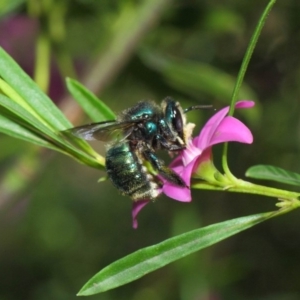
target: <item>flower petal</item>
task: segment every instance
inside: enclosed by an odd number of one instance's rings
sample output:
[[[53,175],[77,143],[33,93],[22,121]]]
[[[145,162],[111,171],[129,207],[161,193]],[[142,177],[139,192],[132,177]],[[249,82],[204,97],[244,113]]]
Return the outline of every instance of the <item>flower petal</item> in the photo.
[[[183,150],[171,163],[169,166],[170,168],[174,169],[178,167],[183,167],[183,160],[182,162]],[[177,174],[179,171],[177,172],[176,170]]]
[[[246,143],[251,144],[253,141],[253,137],[251,132],[242,122],[235,118],[230,116],[226,117],[225,117],[219,125],[217,129],[212,137],[210,142],[210,146],[220,143],[235,141],[235,142]]]
[[[190,163],[195,159],[193,158],[200,156],[202,152],[202,150],[195,146],[195,145],[194,141],[190,141],[185,150],[183,152],[182,150],[182,155],[180,156],[182,159],[181,165],[183,163],[184,166],[188,165]]]
[[[132,225],[134,229],[137,229],[138,225],[137,216],[138,214],[144,206],[150,202],[150,200],[137,200],[139,201],[134,201],[132,205]]]
[[[163,186],[163,192],[169,197],[182,202],[189,202],[192,200],[191,197],[191,193],[190,188],[186,187],[184,188],[176,186],[166,181],[165,182]],[[186,166],[185,167],[183,164],[175,166],[172,162],[171,168],[183,179],[187,186],[190,186],[190,181],[192,172],[194,168],[194,164],[196,163],[197,157],[195,157],[192,162],[191,162]],[[175,163],[178,163],[178,159],[177,162]]]
[[[194,145],[195,145],[202,150],[216,143],[216,141],[212,144],[212,140],[215,135],[219,125],[226,116],[229,110],[229,106],[224,108],[219,111],[212,117],[207,122],[202,129],[198,137],[196,137],[193,141]],[[250,108],[254,106],[256,102],[247,100],[241,100],[243,101],[239,101],[235,104],[235,108]],[[226,140],[229,141],[240,141],[238,140],[232,139],[234,140]],[[225,141],[221,141],[217,143],[220,143]]]
[[[216,129],[227,114],[229,110],[229,107],[225,107],[219,111],[213,116],[208,120],[208,121],[203,127],[198,137],[196,137],[193,141],[194,145],[200,149],[203,150],[208,147],[209,147],[210,141],[215,132]]]
[[[250,108],[254,106],[255,104],[255,102],[251,100],[240,100],[242,101],[238,101],[235,105],[235,108]]]
[[[191,192],[189,188],[185,187],[184,188],[173,185],[170,183],[165,183],[163,187],[163,190],[164,194],[173,199],[176,200],[183,202],[190,202],[191,200]]]
[[[205,149],[199,157],[198,156],[196,160],[195,160],[192,172],[194,172],[197,167],[198,169],[198,166],[202,163],[206,161],[212,160],[212,147],[208,147],[210,148]]]

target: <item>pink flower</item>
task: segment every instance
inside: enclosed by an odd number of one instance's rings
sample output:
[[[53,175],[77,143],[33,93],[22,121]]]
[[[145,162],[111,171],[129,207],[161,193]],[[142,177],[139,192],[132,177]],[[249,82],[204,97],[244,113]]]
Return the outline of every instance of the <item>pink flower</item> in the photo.
[[[171,163],[170,167],[177,173],[178,173],[188,186],[190,186],[191,177],[194,172],[203,164],[211,161],[212,151],[212,146],[220,143],[233,142],[237,142],[250,144],[254,140],[251,131],[239,120],[231,116],[226,116],[229,110],[229,106],[217,112],[213,117],[209,119],[202,129],[199,135],[190,141],[186,149]],[[188,187],[183,188],[173,185],[169,182],[165,181],[162,191],[169,197],[182,202],[191,202],[191,192]],[[137,229],[137,222],[136,218],[139,211],[150,201],[145,200],[141,201],[133,202],[132,219],[133,217],[133,227]],[[237,108],[249,108],[254,106],[254,101],[238,101],[235,106]]]

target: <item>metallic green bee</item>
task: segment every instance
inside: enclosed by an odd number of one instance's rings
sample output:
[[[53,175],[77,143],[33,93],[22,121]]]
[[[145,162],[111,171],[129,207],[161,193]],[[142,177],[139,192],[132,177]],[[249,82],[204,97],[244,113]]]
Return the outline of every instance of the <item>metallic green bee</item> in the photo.
[[[171,154],[182,150],[185,148],[193,130],[194,124],[186,123],[185,113],[192,110],[211,107],[212,106],[193,106],[183,110],[179,103],[168,97],[162,101],[160,106],[151,101],[140,101],[136,105],[121,112],[118,116],[116,120],[90,124],[77,127],[68,130],[76,136],[88,140],[97,140],[108,142],[106,156],[106,169],[108,176],[117,189],[124,195],[127,195],[135,201],[142,199],[155,199],[159,194],[162,183],[159,177],[181,187],[185,187],[186,185],[179,175],[165,165],[163,161],[157,157],[156,150],[161,149],[165,149]],[[147,163],[151,168],[155,172],[150,172]]]

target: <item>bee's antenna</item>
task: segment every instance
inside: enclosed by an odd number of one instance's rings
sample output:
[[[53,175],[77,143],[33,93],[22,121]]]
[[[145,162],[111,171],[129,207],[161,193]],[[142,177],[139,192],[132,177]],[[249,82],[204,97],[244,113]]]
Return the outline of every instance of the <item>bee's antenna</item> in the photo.
[[[209,109],[213,108],[213,105],[195,105],[190,107],[189,107],[183,110],[184,112],[185,113],[186,113],[193,110],[204,109]]]

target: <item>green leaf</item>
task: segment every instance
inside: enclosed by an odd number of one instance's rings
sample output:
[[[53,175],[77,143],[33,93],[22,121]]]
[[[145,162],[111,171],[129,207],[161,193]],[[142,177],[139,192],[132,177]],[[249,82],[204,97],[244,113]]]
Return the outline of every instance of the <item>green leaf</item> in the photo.
[[[267,180],[270,180],[282,183],[284,183],[292,185],[300,186],[300,174],[288,171],[274,166],[268,165],[256,165],[258,166],[253,166],[249,168],[246,172],[246,176],[252,178]]]
[[[50,137],[55,140],[63,141],[57,133],[47,127],[17,103],[6,97],[0,94],[0,113],[11,120],[19,124],[24,126],[28,129],[33,132],[40,132],[40,135],[44,134],[46,136]]]
[[[93,167],[102,169],[104,164],[104,158],[94,151],[88,143],[83,140],[75,146],[70,143],[60,131],[72,127],[72,125],[55,105],[39,88],[32,80],[13,60],[4,50],[0,48],[0,75],[4,80],[0,79],[0,88],[8,97],[8,98],[0,94],[0,113],[3,118],[0,124],[0,131],[33,143],[53,149],[57,150],[74,158],[83,163]],[[6,117],[11,123],[5,124]]]
[[[0,89],[4,95],[8,96],[11,102],[14,102],[23,108],[23,110],[24,110],[29,113],[36,119],[45,126],[49,127],[51,129],[47,123],[35,112],[35,110],[30,107],[24,100],[10,85],[0,78]]]
[[[27,105],[39,115],[41,119],[42,119],[54,129],[57,130],[63,130],[72,127],[71,123],[67,119],[63,114],[46,94],[44,94],[31,78],[27,75],[9,55],[0,47],[0,75],[8,84],[20,97],[19,101],[24,100],[24,105],[19,104],[22,106]]]
[[[94,122],[98,122],[108,120],[115,120],[115,115],[112,110],[90,91],[77,81],[73,79],[68,78],[66,79],[68,89],[74,98],[80,105],[86,113]]]
[[[119,260],[104,268],[87,282],[77,295],[84,296],[91,295],[109,290],[133,281],[143,276],[148,273],[160,268],[170,263],[201,249],[205,248],[266,220],[274,215],[273,211],[230,220],[191,231],[166,240],[159,244],[142,249],[131,254]]]
[[[69,141],[65,139],[62,133],[56,131],[56,132],[50,129],[43,124],[17,103],[6,97],[0,94],[0,115],[8,119],[12,122],[8,130],[4,121],[0,125],[5,127],[0,127],[0,131],[25,140],[62,152],[62,153],[70,155],[83,163],[98,168],[103,168],[104,162],[104,158],[94,151],[88,143],[82,140],[76,145],[80,148],[73,146]],[[33,136],[40,138],[34,140]],[[42,139],[46,142],[44,144],[40,139]],[[14,122],[17,126],[12,126]],[[18,130],[15,132],[12,130]]]
[[[26,129],[20,125],[3,116],[0,115],[0,132],[4,133],[13,137],[18,138],[31,143],[35,144],[39,146],[46,147],[58,151],[59,149],[52,144],[43,139],[39,137],[31,131]]]

